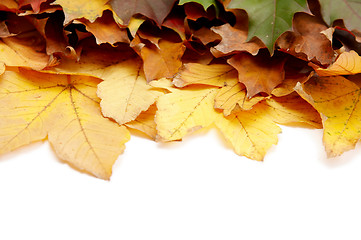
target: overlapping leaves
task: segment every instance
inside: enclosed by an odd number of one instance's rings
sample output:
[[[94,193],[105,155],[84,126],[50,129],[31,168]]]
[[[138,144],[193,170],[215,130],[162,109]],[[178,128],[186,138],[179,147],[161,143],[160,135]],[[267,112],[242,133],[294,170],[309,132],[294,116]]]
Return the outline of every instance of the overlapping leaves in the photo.
[[[183,0],[179,1],[157,0],[130,1],[106,0],[87,1],[49,0],[32,0],[22,1],[8,0],[0,3],[0,67],[0,101],[1,120],[0,153],[5,153],[35,141],[48,139],[59,157],[73,166],[104,179],[110,179],[113,164],[129,139],[129,129],[135,129],[144,133],[154,140],[166,142],[180,140],[202,128],[216,127],[237,154],[262,161],[270,147],[276,143],[281,130],[279,124],[305,126],[324,129],[324,145],[329,156],[335,156],[353,148],[361,137],[361,109],[360,104],[361,68],[359,24],[358,1],[342,1],[343,9],[333,7],[337,1],[295,0],[291,1]]]

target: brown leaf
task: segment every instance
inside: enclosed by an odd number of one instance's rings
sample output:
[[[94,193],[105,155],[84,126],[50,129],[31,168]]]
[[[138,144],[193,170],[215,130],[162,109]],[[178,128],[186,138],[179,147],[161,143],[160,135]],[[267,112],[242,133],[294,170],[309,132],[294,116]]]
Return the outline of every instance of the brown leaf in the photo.
[[[332,63],[334,59],[334,53],[331,42],[322,32],[328,28],[325,24],[322,19],[303,12],[299,12],[294,15],[293,24],[294,32],[288,31],[281,35],[276,42],[276,46],[278,46],[281,50],[307,61],[313,61],[318,62],[323,65],[327,65]]]
[[[283,67],[285,62],[285,58],[276,56],[270,57],[269,53],[261,52],[257,56],[253,56],[248,53],[240,53],[234,56],[227,61],[232,66],[237,69],[238,73],[238,78],[241,83],[245,84],[247,91],[247,97],[251,98],[258,93],[263,92],[270,94],[274,88],[284,80],[284,71]]]
[[[172,78],[178,71],[178,70],[182,65],[181,58],[185,50],[185,47],[182,42],[178,43],[170,42],[163,39],[159,41],[159,48],[157,48],[153,45],[147,45],[141,49],[141,56],[143,60],[144,64],[144,71],[147,81],[151,81],[155,79],[166,78]]]
[[[31,5],[31,7],[36,14],[40,12],[40,8],[41,4],[47,1],[48,0],[19,0],[18,3],[19,4],[19,8],[21,8],[27,5]]]
[[[120,28],[118,24],[114,20],[112,11],[106,10],[101,17],[97,18],[94,22],[90,22],[90,21],[86,19],[81,19],[74,22],[80,22],[86,26],[86,30],[92,33],[96,39],[97,44],[108,43],[113,45],[119,42],[129,43],[130,41],[128,37],[126,28]]]
[[[156,21],[159,26],[163,23],[163,21],[169,13],[175,2],[175,0],[140,0],[136,1],[130,0],[110,0],[109,3],[118,16],[123,20],[124,24],[128,24],[131,17],[136,14],[141,14],[147,17]]]

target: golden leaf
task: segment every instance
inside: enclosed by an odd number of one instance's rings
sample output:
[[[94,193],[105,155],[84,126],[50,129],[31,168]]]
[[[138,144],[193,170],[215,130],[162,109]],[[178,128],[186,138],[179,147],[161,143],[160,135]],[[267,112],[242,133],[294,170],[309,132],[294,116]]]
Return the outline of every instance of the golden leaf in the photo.
[[[143,112],[134,120],[125,124],[127,127],[135,129],[142,132],[146,134],[153,139],[155,139],[157,134],[155,119],[155,113],[156,115],[157,108],[155,104],[154,104],[149,107],[149,109]]]
[[[217,127],[222,133],[227,141],[231,144],[235,152],[239,155],[245,156],[251,159],[262,161],[267,151],[273,144],[277,144],[278,140],[277,135],[281,133],[281,129],[270,118],[264,105],[258,104],[248,111],[240,111],[227,117],[219,114],[215,122]]]
[[[110,179],[113,164],[124,149],[124,143],[129,140],[129,133],[125,127],[121,127],[101,115],[99,104],[99,100],[96,95],[96,87],[99,82],[96,78],[80,76],[54,75],[22,70],[18,72],[6,71],[0,78],[0,107],[1,111],[0,126],[1,131],[0,142],[0,153],[5,153],[32,142],[42,140],[47,137],[59,157],[79,169],[84,170],[102,179]]]
[[[188,63],[184,64],[173,80],[174,85],[178,87],[183,87],[192,84],[200,84],[213,86],[217,86],[221,87],[224,86],[227,81],[231,79],[237,79],[237,71],[229,65],[225,64],[217,64],[207,65],[196,63]]]
[[[354,83],[341,76],[334,76],[330,77],[313,77],[303,85],[299,84],[296,89],[301,96],[310,103],[317,111],[321,113],[324,129],[323,140],[328,156],[333,157],[341,154],[346,151],[353,149],[361,136],[361,106],[360,101],[361,89]]]
[[[157,127],[158,134],[157,139],[163,141],[181,140],[187,133],[192,132],[201,128],[210,126],[213,123],[217,113],[213,107],[214,99],[218,88],[201,88],[194,86],[180,90],[174,89],[174,92],[161,96],[157,101],[157,106],[158,110],[156,114],[155,120]]]
[[[315,69],[318,75],[321,76],[345,75],[351,75],[361,73],[361,58],[355,51],[351,50],[350,52],[345,52],[341,53],[335,62],[330,66],[326,69],[320,68]]]

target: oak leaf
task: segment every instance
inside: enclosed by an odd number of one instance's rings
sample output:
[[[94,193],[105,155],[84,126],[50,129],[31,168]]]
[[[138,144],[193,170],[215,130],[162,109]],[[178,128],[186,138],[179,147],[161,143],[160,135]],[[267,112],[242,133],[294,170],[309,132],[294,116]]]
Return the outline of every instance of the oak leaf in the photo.
[[[47,74],[22,70],[18,72],[5,72],[0,78],[0,105],[2,117],[0,121],[0,128],[2,133],[0,139],[0,153],[5,153],[35,141],[43,140],[47,137],[59,158],[68,162],[75,167],[86,171],[100,178],[109,179],[112,171],[112,165],[124,149],[124,143],[129,140],[129,134],[125,127],[120,126],[101,115],[99,104],[99,100],[96,95],[96,87],[100,80],[91,77]]]

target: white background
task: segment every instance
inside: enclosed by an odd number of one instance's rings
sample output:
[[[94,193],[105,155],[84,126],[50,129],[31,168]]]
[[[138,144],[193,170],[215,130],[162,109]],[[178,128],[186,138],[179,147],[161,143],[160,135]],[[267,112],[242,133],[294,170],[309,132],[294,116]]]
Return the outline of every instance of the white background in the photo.
[[[1,157],[0,162],[0,239],[9,240],[15,239],[60,240],[70,239],[175,240],[238,240],[269,239],[286,240],[309,239],[346,240],[361,239],[361,146],[335,159],[327,159],[322,144],[322,130],[315,130],[283,127],[283,133],[279,135],[279,144],[271,149],[263,162],[256,162],[236,155],[222,140],[218,133],[214,130],[193,135],[181,142],[166,144],[159,144],[143,137],[133,136],[125,151],[114,166],[111,181],[107,182],[77,171],[57,159],[47,142],[37,143]]]

